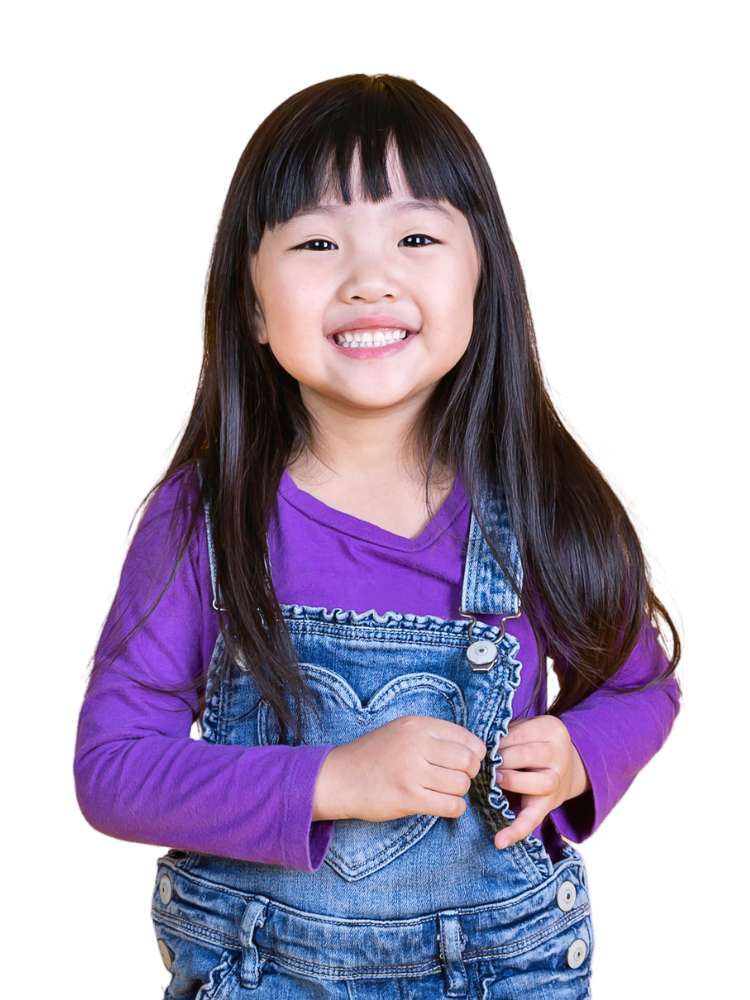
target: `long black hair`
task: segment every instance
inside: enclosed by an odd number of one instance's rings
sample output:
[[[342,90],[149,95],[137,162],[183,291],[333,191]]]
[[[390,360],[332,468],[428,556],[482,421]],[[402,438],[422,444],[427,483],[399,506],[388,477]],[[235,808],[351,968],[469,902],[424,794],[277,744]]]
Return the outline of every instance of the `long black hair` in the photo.
[[[679,638],[670,617],[651,589],[646,562],[633,526],[621,502],[562,423],[553,406],[541,370],[522,272],[489,166],[473,134],[445,104],[412,81],[387,75],[351,75],[312,85],[287,99],[260,125],[243,152],[229,188],[215,240],[206,288],[204,358],[192,412],[171,464],[150,495],[179,470],[200,468],[200,487],[177,552],[181,559],[205,501],[210,501],[222,606],[221,621],[230,655],[248,674],[285,729],[299,718],[289,707],[304,702],[305,690],[270,575],[267,532],[283,470],[310,440],[310,423],[297,386],[256,334],[256,299],[248,266],[264,232],[314,204],[332,183],[346,204],[351,201],[351,167],[357,158],[362,196],[377,201],[390,196],[388,166],[394,151],[414,198],[447,201],[467,217],[480,258],[481,272],[475,296],[473,333],[464,356],[437,384],[415,430],[415,446],[424,463],[426,486],[435,468],[460,472],[475,512],[481,517],[481,494],[487,488],[504,496],[523,564],[522,604],[536,635],[540,652],[565,665],[560,691],[549,711],[560,715],[614,676],[632,651],[646,620],[659,627],[670,653],[661,681],[674,672],[680,653]],[[508,562],[488,524],[482,525],[501,565]]]

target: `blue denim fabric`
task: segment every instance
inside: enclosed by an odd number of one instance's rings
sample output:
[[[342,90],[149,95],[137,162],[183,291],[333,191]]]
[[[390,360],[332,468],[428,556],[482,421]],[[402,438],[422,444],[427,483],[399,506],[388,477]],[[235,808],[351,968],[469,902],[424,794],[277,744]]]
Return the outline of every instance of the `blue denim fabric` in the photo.
[[[160,860],[152,912],[162,953],[174,976],[165,996],[195,1000],[333,997],[348,998],[464,997],[580,1000],[588,996],[593,940],[585,868],[580,854],[568,844],[556,864],[533,836],[501,852],[494,847],[493,834],[514,816],[494,776],[501,761],[497,743],[508,732],[514,693],[520,681],[519,643],[508,633],[498,643],[498,662],[486,673],[473,673],[467,660],[468,623],[423,616],[287,606],[282,611],[313,700],[304,717],[300,742],[341,744],[401,716],[415,713],[446,719],[468,728],[488,745],[488,755],[469,792],[467,811],[458,819],[414,815],[382,823],[339,819],[324,865],[314,873],[174,850]],[[278,743],[278,726],[247,675],[230,663],[220,635],[210,664],[203,739],[215,743],[255,746]],[[463,589],[464,611],[512,616],[518,610],[517,594],[497,564],[472,515]],[[484,514],[507,554],[506,565],[520,583],[518,551],[501,504],[488,504]],[[498,628],[476,624],[473,639],[497,640]],[[213,583],[215,565],[207,511]],[[211,683],[226,664],[220,683]]]

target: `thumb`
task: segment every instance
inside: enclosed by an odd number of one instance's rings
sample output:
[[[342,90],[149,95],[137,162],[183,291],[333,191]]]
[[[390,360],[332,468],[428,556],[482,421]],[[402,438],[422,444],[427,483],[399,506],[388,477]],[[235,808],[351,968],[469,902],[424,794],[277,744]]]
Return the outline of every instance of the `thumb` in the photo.
[[[529,796],[523,798],[522,803],[528,798],[528,804],[525,804],[512,823],[497,833],[494,838],[494,844],[499,849],[506,848],[530,835],[543,820],[553,806],[551,797],[545,796]]]

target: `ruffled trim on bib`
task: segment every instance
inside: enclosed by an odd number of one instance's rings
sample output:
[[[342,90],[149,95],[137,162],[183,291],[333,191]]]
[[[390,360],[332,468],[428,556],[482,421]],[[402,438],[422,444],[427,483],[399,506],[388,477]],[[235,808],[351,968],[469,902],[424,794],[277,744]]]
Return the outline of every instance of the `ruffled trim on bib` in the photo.
[[[420,631],[440,633],[442,637],[448,635],[465,640],[468,633],[468,622],[444,620],[434,616],[420,616],[389,611],[382,615],[373,610],[359,613],[351,610],[344,610],[340,608],[329,609],[321,607],[316,608],[297,605],[281,605],[287,624],[291,624],[296,620],[308,622],[313,621],[336,625],[371,626],[378,629],[396,629],[406,627]],[[492,631],[492,627],[486,626],[488,633]]]
[[[502,765],[502,756],[499,750],[499,741],[507,735],[509,723],[512,717],[512,705],[513,697],[519,685],[522,664],[515,657],[520,647],[519,643],[513,636],[506,634],[499,647],[500,651],[505,653],[507,674],[505,681],[507,696],[504,707],[495,719],[495,727],[491,735],[487,760],[489,776],[487,799],[489,807],[505,821],[502,825],[508,825],[516,818],[497,780],[498,771]],[[543,843],[531,834],[522,842],[530,858],[543,874],[551,874],[551,863]]]

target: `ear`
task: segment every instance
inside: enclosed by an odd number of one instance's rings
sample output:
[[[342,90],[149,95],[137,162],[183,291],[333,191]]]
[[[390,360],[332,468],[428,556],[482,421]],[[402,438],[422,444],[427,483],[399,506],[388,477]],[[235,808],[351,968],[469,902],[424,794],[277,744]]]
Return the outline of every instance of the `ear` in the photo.
[[[255,301],[253,317],[253,324],[258,342],[262,344],[268,344],[269,340],[264,316],[261,303],[257,291],[257,255],[251,255],[249,261],[249,266],[250,278],[253,290],[253,297]]]
[[[269,340],[264,317],[260,305],[256,300],[254,315],[254,328],[258,342],[262,344],[268,344]]]

